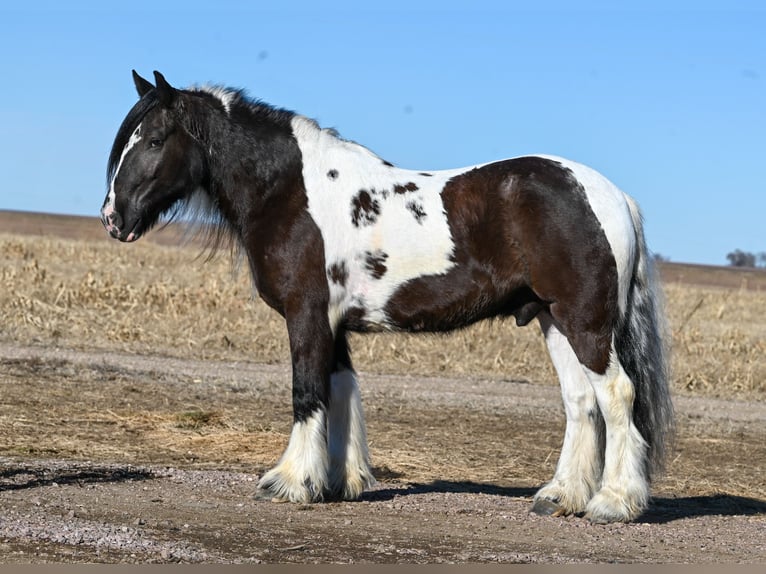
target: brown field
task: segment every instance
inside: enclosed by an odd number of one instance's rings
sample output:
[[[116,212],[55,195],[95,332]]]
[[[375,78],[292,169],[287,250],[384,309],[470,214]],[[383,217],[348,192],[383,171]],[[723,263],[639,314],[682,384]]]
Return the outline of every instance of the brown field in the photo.
[[[766,272],[665,263],[661,267],[673,353],[673,389],[680,418],[676,450],[667,475],[656,486],[657,498],[644,524],[600,528],[578,519],[542,519],[525,514],[530,495],[552,474],[563,430],[554,374],[537,327],[518,328],[508,321],[485,322],[451,335],[375,334],[351,338],[356,367],[361,373],[374,464],[381,487],[359,503],[314,506],[315,531],[305,525],[293,505],[265,505],[249,499],[256,476],[277,459],[290,431],[288,338],[281,318],[253,296],[248,274],[225,254],[206,262],[195,245],[180,247],[177,229],[164,229],[131,246],[108,240],[98,219],[0,212],[0,470],[0,502],[28,520],[24,528],[0,524],[0,555],[11,561],[398,561],[739,561],[766,561],[763,533],[766,522],[766,354]],[[135,483],[144,479],[150,491],[163,481],[158,468],[172,467],[173,481],[193,490],[196,472],[225,472],[234,494],[218,501],[223,510],[203,514],[209,525],[193,530],[205,501],[162,510],[163,518],[141,526],[120,502],[110,513],[91,501],[75,500],[62,476],[80,476],[80,481],[114,490],[137,507],[157,508]],[[30,526],[35,518],[53,520],[63,529],[102,520],[163,539],[181,538],[202,551],[140,550],[125,545],[62,541]],[[574,540],[554,547],[545,542],[563,522]],[[454,540],[439,539],[423,526],[424,516],[451,532]],[[700,550],[696,537],[713,529],[725,538]],[[330,532],[348,542],[331,552],[317,541]],[[240,525],[231,515],[244,500],[254,514]],[[616,527],[629,541],[624,548],[602,541]],[[280,529],[253,528],[254,515],[280,522]],[[226,535],[245,537],[239,527],[249,530],[250,551],[239,547]],[[405,525],[413,536],[383,534],[386,525]],[[671,550],[657,540],[664,537],[688,545]],[[510,550],[513,540],[526,541],[530,551]],[[179,533],[163,523],[193,522]],[[466,505],[464,514],[450,514],[450,504]],[[126,480],[126,465],[144,465]],[[221,523],[217,539],[210,531],[217,516]],[[362,523],[368,531],[363,537],[353,525]],[[57,495],[73,508],[55,505]],[[480,533],[495,521],[492,535]]]
[[[166,229],[149,235],[145,240],[129,246],[107,239],[98,219],[0,212],[0,279],[3,287],[0,304],[4,316],[0,337],[8,341],[104,350],[117,349],[131,353],[248,361],[272,364],[289,362],[286,332],[282,319],[253,295],[248,273],[225,253],[208,262],[197,246],[176,247],[182,242],[176,229]],[[766,400],[766,271],[665,263],[661,268],[672,340],[674,391],[692,392],[709,396]],[[491,321],[448,335],[375,334],[353,337],[352,348],[358,369],[365,372],[422,375],[452,374],[484,377],[523,379],[536,384],[553,384],[554,374],[537,328],[516,329],[512,321]]]

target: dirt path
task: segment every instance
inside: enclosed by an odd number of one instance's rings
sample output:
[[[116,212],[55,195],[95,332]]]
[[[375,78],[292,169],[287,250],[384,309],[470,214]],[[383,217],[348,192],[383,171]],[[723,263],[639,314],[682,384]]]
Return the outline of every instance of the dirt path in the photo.
[[[680,422],[677,449],[667,477],[656,484],[654,503],[638,523],[600,526],[579,518],[537,517],[528,513],[531,495],[553,471],[564,425],[557,388],[509,381],[362,375],[362,387],[378,484],[358,502],[309,505],[273,504],[252,498],[259,475],[276,459],[289,433],[288,370],[283,366],[174,359],[0,344],[0,559],[6,563],[41,562],[604,562],[766,562],[766,502],[766,404],[681,397],[675,400]]]

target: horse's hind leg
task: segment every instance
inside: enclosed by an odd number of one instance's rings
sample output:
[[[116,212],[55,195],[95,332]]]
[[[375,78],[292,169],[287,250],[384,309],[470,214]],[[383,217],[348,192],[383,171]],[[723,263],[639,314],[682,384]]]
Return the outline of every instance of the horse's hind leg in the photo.
[[[552,353],[555,361],[565,358],[565,372],[577,373],[574,364],[577,360],[592,390],[587,391],[580,376],[562,377],[562,388],[571,386],[575,391],[571,398],[564,392],[568,418],[572,419],[568,410],[579,403],[574,411],[581,416],[579,425],[568,421],[567,431],[573,428],[588,429],[582,422],[582,415],[594,409],[594,398],[604,422],[605,440],[602,475],[599,483],[592,478],[592,471],[582,464],[577,469],[581,481],[598,484],[598,488],[585,507],[586,517],[595,522],[632,521],[644,510],[648,501],[649,486],[647,474],[647,450],[646,443],[633,422],[634,384],[623,368],[614,349],[614,335],[607,329],[610,322],[608,316],[595,320],[588,310],[600,308],[591,293],[585,293],[581,300],[571,299],[567,308],[556,302],[549,307],[553,325],[566,338],[569,345],[560,345],[564,351]],[[586,442],[585,452],[592,452],[596,427],[590,424],[591,435],[583,437]],[[577,448],[567,451],[566,440],[560,465],[566,462],[568,452],[577,452]],[[547,334],[556,333],[549,329]]]
[[[598,487],[603,463],[603,421],[600,415],[595,393],[587,376],[568,341],[555,324],[548,312],[542,312],[538,317],[554,367],[559,377],[566,416],[566,429],[562,448],[554,478],[536,493],[532,511],[541,514],[565,515],[584,512],[587,504]]]
[[[649,483],[647,475],[647,445],[633,421],[634,384],[625,372],[613,348],[609,365],[602,375],[586,369],[604,418],[606,427],[606,445],[604,469],[600,489],[589,502],[586,509],[586,516],[594,522],[628,521],[637,518],[647,505],[649,496]]]

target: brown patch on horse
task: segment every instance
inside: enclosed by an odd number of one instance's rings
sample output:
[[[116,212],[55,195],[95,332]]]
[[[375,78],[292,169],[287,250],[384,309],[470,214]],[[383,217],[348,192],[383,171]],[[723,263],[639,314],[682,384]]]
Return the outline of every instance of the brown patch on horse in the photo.
[[[418,190],[420,188],[413,182],[409,182],[403,185],[401,184],[394,185],[393,189],[394,193],[399,194],[404,194],[408,192],[413,192]]]
[[[618,316],[616,264],[608,242],[581,186],[571,172],[555,161],[535,156],[493,163],[455,177],[444,186],[442,197],[455,247],[451,258],[456,265],[444,274],[416,278],[399,287],[384,309],[394,325],[406,329],[437,331],[446,330],[493,316],[515,316],[518,324],[528,324],[543,309],[549,310],[569,339],[580,362],[595,372],[604,373],[609,363],[612,333]]]
[[[519,246],[525,265],[528,284],[537,296],[547,303],[548,310],[560,326],[581,363],[596,373],[603,374],[609,366],[612,336],[619,314],[617,298],[618,282],[616,262],[605,234],[591,207],[584,189],[571,171],[555,161],[536,157],[513,159],[514,169],[503,182],[502,190],[512,208],[513,235]]]
[[[260,218],[258,222],[259,234],[243,235],[241,240],[251,259],[251,268],[258,293],[268,305],[283,315],[291,305],[299,306],[299,301],[307,297],[307,285],[312,286],[311,295],[319,300],[329,300],[328,271],[325,267],[324,244],[321,232],[307,211],[307,198],[302,183],[295,181],[294,186],[286,196],[291,199],[281,206],[278,216]],[[271,243],[263,241],[261,237],[287,237],[285,245],[290,247],[275,250]]]

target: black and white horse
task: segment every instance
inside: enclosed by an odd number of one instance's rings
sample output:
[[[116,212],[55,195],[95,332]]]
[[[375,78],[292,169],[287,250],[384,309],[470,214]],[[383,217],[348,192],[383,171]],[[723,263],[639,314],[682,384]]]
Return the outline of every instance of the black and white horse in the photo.
[[[492,317],[514,316],[518,326],[538,319],[560,381],[566,414],[566,433],[554,478],[536,494],[532,510],[548,514],[582,513],[595,522],[634,520],[647,507],[651,474],[660,467],[673,424],[661,313],[638,208],[632,199],[594,170],[566,159],[532,155],[448,171],[403,170],[305,117],[246,98],[242,91],[217,87],[175,89],[156,71],[154,85],[132,72],[140,99],[122,122],[109,157],[108,193],[100,214],[110,235],[124,242],[136,241],[164,215],[189,204],[203,205],[208,218],[215,217],[246,255],[259,296],[286,319],[291,354],[294,423],[287,448],[276,466],[260,479],[259,495],[301,503],[329,499],[356,499],[373,482],[360,394],[347,343],[347,332],[386,330],[440,333]]]

